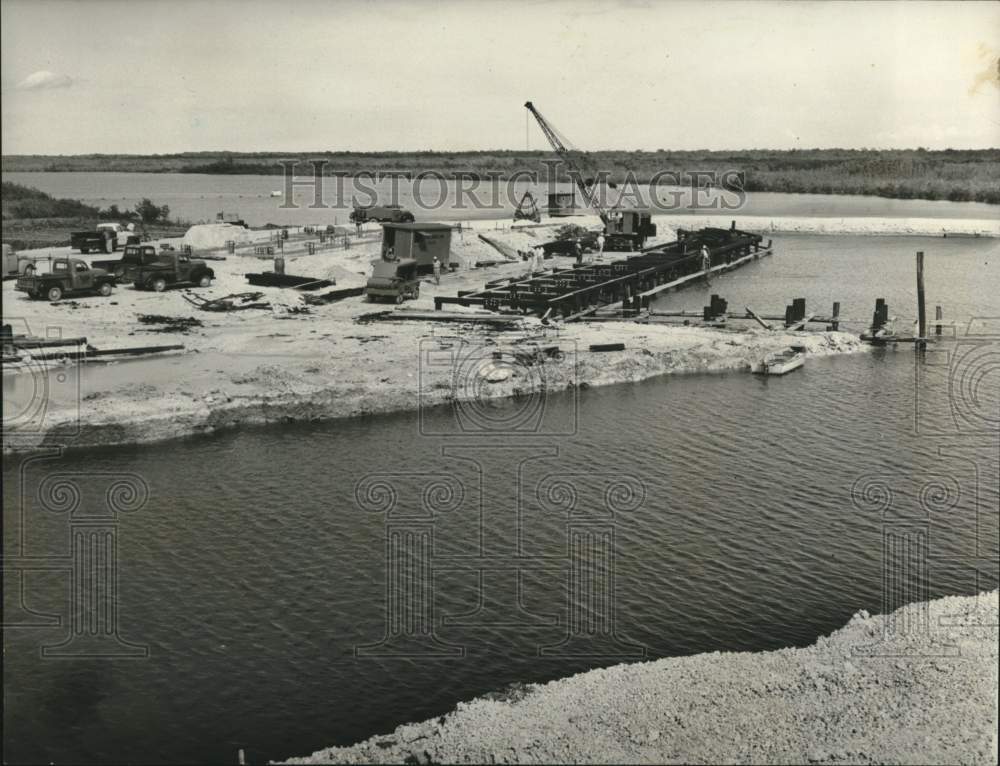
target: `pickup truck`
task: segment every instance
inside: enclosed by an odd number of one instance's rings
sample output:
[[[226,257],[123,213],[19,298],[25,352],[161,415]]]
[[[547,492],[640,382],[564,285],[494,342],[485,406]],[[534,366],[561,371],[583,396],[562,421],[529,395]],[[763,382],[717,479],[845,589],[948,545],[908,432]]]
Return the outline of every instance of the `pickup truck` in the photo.
[[[92,250],[110,253],[126,245],[140,242],[142,237],[134,232],[134,224],[123,225],[119,223],[101,223],[92,231],[75,232],[71,233],[71,248],[80,250],[81,253],[86,254]]]
[[[151,264],[156,261],[158,257],[156,249],[153,245],[140,245],[130,244],[125,246],[121,259],[116,260],[92,261],[90,266],[103,269],[115,275],[118,283],[128,283],[133,282],[137,271],[141,266]]]
[[[32,273],[19,276],[15,285],[16,290],[27,293],[31,298],[46,299],[52,302],[59,301],[64,295],[97,294],[107,297],[111,294],[116,281],[114,276],[102,269],[90,267],[84,260],[65,258],[56,258],[51,261],[50,271],[42,274]]]
[[[175,252],[161,252],[153,261],[136,265],[130,276],[136,288],[163,292],[169,285],[184,284],[194,284],[201,287],[208,287],[215,275],[213,270],[209,268],[204,260],[192,258],[187,254]]]
[[[415,221],[412,213],[398,205],[376,205],[368,207],[355,207],[349,215],[349,220],[353,223],[358,224],[370,221],[403,223]]]

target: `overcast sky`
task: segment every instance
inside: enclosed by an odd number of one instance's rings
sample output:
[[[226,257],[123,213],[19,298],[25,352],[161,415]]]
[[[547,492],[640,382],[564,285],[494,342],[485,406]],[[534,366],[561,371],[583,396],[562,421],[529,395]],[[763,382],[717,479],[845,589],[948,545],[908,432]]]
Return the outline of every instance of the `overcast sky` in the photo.
[[[295,2],[154,0],[5,0],[2,5],[2,136],[4,153],[152,153],[227,149],[243,151],[523,149],[526,142],[524,100],[531,99],[579,148],[680,149],[855,147],[983,148],[1000,146],[1000,3],[870,3],[638,2],[542,0],[538,2]],[[532,123],[531,148],[548,146]]]

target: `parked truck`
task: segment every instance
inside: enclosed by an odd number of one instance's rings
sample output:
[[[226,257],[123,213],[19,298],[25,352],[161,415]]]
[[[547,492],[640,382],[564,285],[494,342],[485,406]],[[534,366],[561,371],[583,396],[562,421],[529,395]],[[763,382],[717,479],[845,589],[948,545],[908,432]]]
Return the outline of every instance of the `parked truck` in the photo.
[[[161,292],[171,285],[192,284],[202,287],[208,287],[215,275],[213,270],[209,268],[204,260],[193,258],[185,253],[173,252],[160,252],[150,263],[140,263],[131,270],[130,274],[136,288]]]
[[[359,224],[370,221],[377,222],[386,222],[405,223],[414,221],[414,215],[408,210],[398,205],[375,205],[366,207],[355,206],[348,218],[352,223]]]
[[[372,275],[367,282],[365,293],[369,302],[374,302],[383,298],[396,303],[401,303],[407,299],[415,299],[419,297],[419,280],[417,274],[417,261],[413,259],[385,260],[372,261],[373,268]]]
[[[119,284],[124,284],[134,282],[136,273],[141,266],[152,264],[159,257],[155,247],[151,245],[140,245],[130,244],[125,247],[122,257],[116,260],[91,261],[92,267],[100,268],[114,274]]]
[[[65,258],[55,258],[50,263],[50,270],[45,273],[31,272],[18,277],[15,286],[16,290],[27,293],[31,298],[46,299],[52,302],[59,301],[63,296],[90,294],[98,294],[105,297],[110,295],[116,282],[115,277],[103,269],[90,267],[84,260]]]
[[[123,225],[119,223],[101,223],[92,231],[73,232],[70,236],[72,249],[77,249],[85,255],[91,251],[110,253],[124,247],[128,244],[138,244],[141,240],[140,235],[135,233],[135,224]]]

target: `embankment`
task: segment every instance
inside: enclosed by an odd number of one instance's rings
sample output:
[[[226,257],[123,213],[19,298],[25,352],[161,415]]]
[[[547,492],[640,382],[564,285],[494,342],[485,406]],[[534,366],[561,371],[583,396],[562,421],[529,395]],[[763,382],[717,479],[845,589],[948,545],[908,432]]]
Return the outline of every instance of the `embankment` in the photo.
[[[972,597],[951,597],[903,607],[890,618],[859,613],[843,628],[807,647],[759,653],[715,653],[611,667],[462,704],[443,718],[408,725],[350,747],[331,748],[284,762],[302,764],[341,763],[832,763],[997,764],[998,597],[995,591]],[[906,641],[886,638],[888,625],[930,625]]]
[[[749,330],[737,332],[616,322],[569,325],[547,340],[539,335],[547,332],[537,319],[528,318],[503,331],[460,325],[461,340],[451,333],[441,338],[430,324],[415,321],[311,322],[311,330],[293,338],[281,332],[216,337],[213,351],[207,338],[203,352],[113,366],[88,366],[79,379],[80,395],[62,403],[53,400],[41,414],[39,422],[4,431],[5,452],[29,451],[54,444],[77,448],[151,442],[242,426],[280,422],[330,420],[444,405],[454,401],[478,401],[482,407],[493,407],[497,401],[595,386],[641,381],[659,375],[692,372],[746,370],[751,363],[791,344],[803,344],[813,356],[856,352],[866,348],[856,336],[841,332],[791,333]],[[590,352],[589,345],[624,342],[624,351]],[[539,347],[559,347],[559,358],[536,355]],[[447,364],[428,364],[428,353]]]

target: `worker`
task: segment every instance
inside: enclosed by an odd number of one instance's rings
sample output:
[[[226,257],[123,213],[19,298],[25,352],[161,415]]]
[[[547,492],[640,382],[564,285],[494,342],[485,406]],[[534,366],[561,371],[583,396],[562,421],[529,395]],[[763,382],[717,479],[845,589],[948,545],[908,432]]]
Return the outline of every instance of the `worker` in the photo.
[[[702,270],[707,272],[711,267],[711,259],[709,251],[706,245],[703,244],[701,248],[701,252]]]
[[[394,247],[390,245],[385,252],[385,260],[390,261],[395,260]]]
[[[533,272],[539,272],[543,270],[544,249],[541,245],[537,245],[532,248],[533,252]]]
[[[361,219],[355,219],[356,230],[356,234],[358,237],[362,237],[362,227],[363,225]]]
[[[574,243],[574,247],[576,259],[576,263],[581,266],[583,259],[583,253],[581,244],[578,238]]]
[[[598,255],[602,257],[606,239],[605,236],[605,230],[602,230],[602,232],[597,236]]]
[[[433,272],[435,283],[436,285],[440,285],[441,263],[436,254],[433,259]]]

